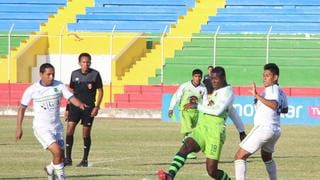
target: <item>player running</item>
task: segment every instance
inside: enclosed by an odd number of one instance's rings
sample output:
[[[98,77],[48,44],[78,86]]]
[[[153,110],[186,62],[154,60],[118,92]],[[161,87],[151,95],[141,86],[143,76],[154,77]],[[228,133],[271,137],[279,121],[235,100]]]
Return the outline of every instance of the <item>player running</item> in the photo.
[[[197,126],[193,129],[192,133],[187,137],[184,143],[174,158],[169,169],[168,173],[161,170],[158,171],[158,177],[162,180],[170,180],[174,178],[181,167],[185,164],[188,153],[202,151],[206,156],[206,168],[209,176],[215,179],[230,179],[227,173],[222,170],[218,169],[218,165],[223,144],[225,140],[225,121],[228,115],[228,110],[232,104],[234,97],[233,91],[231,86],[227,84],[225,72],[224,68],[220,67],[215,67],[212,72],[212,82],[214,89],[213,95],[207,100],[200,103],[189,103],[184,107],[187,109],[197,109],[201,112]]]
[[[171,118],[173,114],[173,110],[176,104],[178,104],[180,114],[180,118],[181,124],[180,131],[184,136],[182,143],[183,141],[184,143],[185,138],[191,133],[192,129],[196,127],[197,122],[199,113],[197,109],[187,109],[186,110],[185,105],[191,102],[197,103],[198,102],[202,102],[204,97],[205,98],[207,98],[207,92],[206,88],[201,82],[202,77],[203,73],[200,69],[194,69],[192,73],[192,80],[184,83],[180,86],[174,94],[172,98],[170,103],[168,116]],[[194,153],[189,153],[191,154],[188,154],[187,158],[191,159],[195,159],[196,157]],[[207,101],[206,99],[204,100]]]
[[[51,163],[45,167],[45,170],[48,175],[48,178],[53,178],[57,175],[58,179],[63,180],[65,179],[64,166],[63,162],[64,152],[63,126],[60,120],[60,107],[61,97],[63,96],[76,106],[82,109],[85,109],[86,105],[81,102],[76,98],[73,95],[62,82],[54,80],[54,73],[55,75],[54,67],[48,63],[40,65],[40,74],[41,80],[28,87],[23,94],[21,101],[21,104],[18,110],[16,133],[16,141],[20,141],[23,135],[22,124],[26,108],[32,99],[34,109],[33,130],[36,138],[44,148],[50,151],[53,157]]]
[[[255,102],[256,112],[254,118],[254,127],[245,139],[240,143],[240,147],[235,156],[235,172],[237,180],[242,180],[246,179],[246,160],[253,154],[258,150],[261,149],[261,157],[265,164],[270,180],[277,180],[277,175],[276,164],[272,157],[274,150],[275,145],[281,134],[280,121],[280,113],[288,113],[288,106],[287,99],[285,94],[280,88],[278,84],[279,74],[279,69],[277,65],[273,63],[269,63],[264,66],[263,80],[263,84],[265,88],[261,96],[257,92],[255,83],[253,84],[253,88],[251,92],[255,98]]]

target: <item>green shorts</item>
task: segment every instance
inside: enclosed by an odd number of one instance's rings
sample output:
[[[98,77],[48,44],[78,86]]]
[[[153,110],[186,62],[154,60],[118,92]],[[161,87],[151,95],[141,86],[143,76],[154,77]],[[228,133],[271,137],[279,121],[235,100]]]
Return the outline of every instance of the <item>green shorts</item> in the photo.
[[[196,127],[189,136],[190,137],[195,140],[200,147],[202,152],[206,155],[207,158],[215,160],[219,160],[220,158],[222,147],[224,143],[226,137],[225,132],[225,124],[224,119],[219,117],[204,114],[200,114],[199,121],[197,126]]]
[[[198,118],[198,114],[199,114],[198,110],[192,109],[188,109],[190,110],[184,110],[180,111],[181,126],[180,131],[183,134],[191,132],[196,126],[197,124]]]

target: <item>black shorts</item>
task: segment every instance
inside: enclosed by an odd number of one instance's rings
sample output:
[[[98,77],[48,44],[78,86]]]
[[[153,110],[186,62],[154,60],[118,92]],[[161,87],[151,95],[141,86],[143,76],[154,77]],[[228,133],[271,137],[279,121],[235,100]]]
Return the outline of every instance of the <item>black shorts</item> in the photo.
[[[69,104],[69,110],[68,117],[68,121],[78,123],[81,119],[81,123],[83,126],[90,127],[91,127],[94,119],[94,117],[91,117],[91,113],[94,107],[95,106],[89,106],[84,109],[86,110],[81,110],[81,109],[71,104]]]

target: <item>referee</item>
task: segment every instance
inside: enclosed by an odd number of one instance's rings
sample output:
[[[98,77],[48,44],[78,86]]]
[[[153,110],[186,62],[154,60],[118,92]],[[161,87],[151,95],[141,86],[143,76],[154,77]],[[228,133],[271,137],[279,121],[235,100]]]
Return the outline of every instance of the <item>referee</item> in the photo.
[[[72,158],[71,158],[73,142],[73,137],[75,129],[80,120],[83,127],[83,144],[84,142],[83,151],[84,149],[82,161],[76,166],[81,167],[88,167],[88,157],[90,149],[91,143],[91,138],[90,134],[93,121],[99,110],[100,106],[103,96],[103,89],[102,80],[99,72],[95,70],[90,68],[91,62],[91,58],[90,54],[86,53],[80,53],[78,60],[80,67],[80,69],[73,71],[71,75],[70,88],[73,92],[75,97],[79,99],[88,106],[85,110],[81,110],[81,109],[71,104],[67,105],[65,116],[67,120],[66,146],[66,157],[64,163],[65,166],[72,166]],[[96,91],[98,91],[97,101],[96,99]]]

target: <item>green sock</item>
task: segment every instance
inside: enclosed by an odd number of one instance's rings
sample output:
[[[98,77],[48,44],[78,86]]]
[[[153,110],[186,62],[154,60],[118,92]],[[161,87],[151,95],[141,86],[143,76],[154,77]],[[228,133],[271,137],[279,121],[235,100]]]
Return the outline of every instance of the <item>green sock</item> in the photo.
[[[231,179],[228,175],[227,173],[222,170],[218,169],[218,171],[217,180],[231,180]]]
[[[179,170],[185,163],[186,159],[186,155],[182,155],[178,153],[177,153],[174,158],[169,169],[169,173],[173,176],[177,175],[176,174]]]

